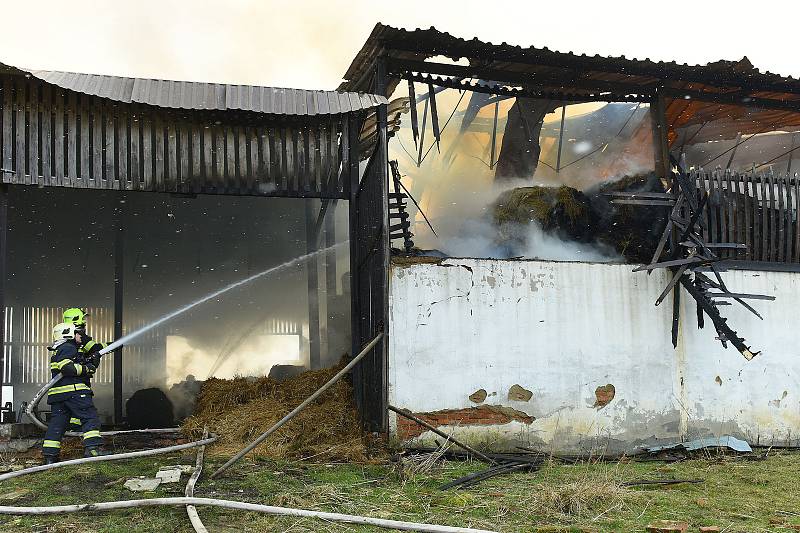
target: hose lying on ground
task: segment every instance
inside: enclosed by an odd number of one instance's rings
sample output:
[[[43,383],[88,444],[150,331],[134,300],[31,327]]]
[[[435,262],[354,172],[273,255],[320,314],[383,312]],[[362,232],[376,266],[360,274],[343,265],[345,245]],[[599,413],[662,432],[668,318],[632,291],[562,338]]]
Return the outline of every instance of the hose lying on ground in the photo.
[[[131,452],[98,456],[68,460],[46,465],[41,465],[10,472],[0,475],[0,481],[24,475],[56,468],[75,465],[92,462],[97,462],[148,456],[173,452],[209,444],[216,441],[218,437],[212,434],[209,438],[193,442],[161,448]]]
[[[47,430],[47,425],[36,416],[35,409],[38,404],[50,388],[56,384],[63,376],[60,372],[45,385],[40,389],[25,408],[25,413],[28,417],[36,426],[45,431]],[[101,432],[101,436],[109,436],[128,433],[174,433],[180,431],[180,428],[164,428],[124,430]],[[74,436],[78,437],[83,434],[75,432],[65,432],[65,436]]]
[[[197,454],[195,469],[187,483],[185,490],[185,496],[188,498],[194,497],[194,487],[202,472],[205,446],[199,446]],[[203,524],[194,505],[186,505],[187,514],[193,527],[197,533],[209,533]],[[204,440],[208,434],[207,428],[204,428],[203,436]]]
[[[153,506],[169,506],[206,505],[278,515],[317,518],[330,521],[369,525],[396,530],[438,533],[497,533],[496,531],[440,525],[425,524],[352,515],[264,505],[226,500],[207,498],[168,497],[147,499],[118,501],[83,504],[37,507],[0,506],[0,514],[35,515],[106,511],[118,509]]]

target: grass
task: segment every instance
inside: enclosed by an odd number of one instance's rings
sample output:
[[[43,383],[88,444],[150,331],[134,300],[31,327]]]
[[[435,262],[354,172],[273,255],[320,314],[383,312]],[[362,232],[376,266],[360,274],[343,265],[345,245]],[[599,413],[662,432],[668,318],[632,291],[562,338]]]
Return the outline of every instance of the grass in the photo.
[[[484,528],[507,532],[544,531],[644,531],[644,525],[659,519],[688,521],[692,532],[702,525],[717,525],[727,532],[786,531],[790,524],[800,524],[800,491],[795,490],[800,454],[772,452],[767,460],[755,461],[712,456],[670,464],[631,462],[567,465],[549,463],[537,473],[518,473],[487,480],[470,489],[441,492],[438,485],[484,467],[481,463],[443,461],[420,469],[419,463],[402,468],[397,464],[307,464],[301,461],[248,460],[231,469],[223,478],[213,481],[203,476],[197,486],[196,495],[395,519]],[[160,465],[193,464],[192,455],[175,455],[59,469],[9,480],[0,484],[0,505],[49,505],[182,495],[186,477],[180,483],[160,487],[155,493],[133,493],[122,487],[122,480],[139,475],[153,476]],[[175,532],[192,531],[184,511],[177,508],[151,508],[103,513],[29,517],[0,516],[0,531],[90,532]],[[319,531],[372,532],[380,529],[201,507],[199,514],[210,531],[243,531],[314,532]],[[622,481],[670,478],[701,478],[703,483],[645,488],[621,487]],[[214,457],[205,463],[207,472],[223,461]]]

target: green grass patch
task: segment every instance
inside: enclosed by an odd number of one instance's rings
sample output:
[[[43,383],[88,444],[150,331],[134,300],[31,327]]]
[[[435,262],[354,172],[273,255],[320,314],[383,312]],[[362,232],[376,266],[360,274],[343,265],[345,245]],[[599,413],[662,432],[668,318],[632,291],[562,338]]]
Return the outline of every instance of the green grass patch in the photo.
[[[671,464],[631,462],[568,465],[548,464],[536,473],[519,473],[493,478],[467,490],[439,491],[440,484],[485,467],[477,462],[440,462],[419,473],[395,464],[378,465],[340,464],[307,464],[303,462],[245,461],[231,469],[224,477],[213,481],[204,476],[198,484],[196,494],[202,496],[402,520],[475,527],[506,532],[541,531],[643,531],[646,524],[659,519],[688,521],[692,531],[703,525],[717,525],[729,533],[778,531],[800,521],[800,493],[796,488],[800,454],[782,452],[759,461],[713,456]],[[25,476],[0,483],[0,505],[41,506],[182,495],[187,476],[178,484],[162,485],[153,493],[132,493],[122,486],[124,479],[142,475],[152,477],[161,465],[193,464],[193,456],[176,455],[71,467]],[[192,531],[183,508],[148,508],[101,513],[48,516],[0,516],[0,531],[90,532],[175,532]],[[212,508],[199,508],[200,517],[211,531],[282,531],[301,532],[334,531],[373,532],[378,528],[332,524],[310,519],[286,518]],[[622,487],[625,480],[699,478],[703,483],[648,487]],[[207,473],[223,462],[214,458],[206,463]]]

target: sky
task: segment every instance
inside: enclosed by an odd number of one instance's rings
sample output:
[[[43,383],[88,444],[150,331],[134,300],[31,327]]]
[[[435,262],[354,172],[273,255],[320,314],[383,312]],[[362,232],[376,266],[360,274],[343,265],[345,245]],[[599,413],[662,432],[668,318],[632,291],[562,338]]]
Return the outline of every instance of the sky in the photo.
[[[35,69],[73,71],[127,76],[319,89],[335,89],[349,64],[377,21],[409,29],[434,26],[457,36],[584,53],[700,63],[722,59],[738,60],[745,55],[760,69],[800,77],[796,40],[790,26],[781,31],[776,21],[798,20],[800,3],[791,1],[725,2],[672,0],[669,4],[637,1],[541,1],[405,0],[391,3],[384,0],[296,0],[292,1],[252,0],[113,0],[40,0],[36,1],[0,0],[4,22],[0,37],[0,62]]]

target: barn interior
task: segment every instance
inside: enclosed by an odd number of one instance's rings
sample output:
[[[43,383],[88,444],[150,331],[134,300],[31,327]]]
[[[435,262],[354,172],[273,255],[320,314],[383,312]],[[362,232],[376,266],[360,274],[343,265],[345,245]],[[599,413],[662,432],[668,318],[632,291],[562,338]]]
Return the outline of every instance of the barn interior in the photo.
[[[377,224],[359,215],[355,202],[366,167],[359,148],[376,144],[375,108],[387,100],[372,95],[127,78],[0,67],[0,156],[3,184],[0,188],[0,296],[4,417],[22,419],[23,406],[50,377],[49,352],[52,329],[68,306],[89,311],[89,333],[101,343],[129,339],[103,359],[94,380],[95,400],[104,424],[142,427],[171,426],[190,414],[199,386],[210,377],[272,376],[279,380],[306,370],[333,367],[352,350],[353,301],[350,284],[352,264],[365,271],[372,266],[352,253],[350,242],[367,241],[363,232]],[[160,416],[168,404],[172,416]]]

